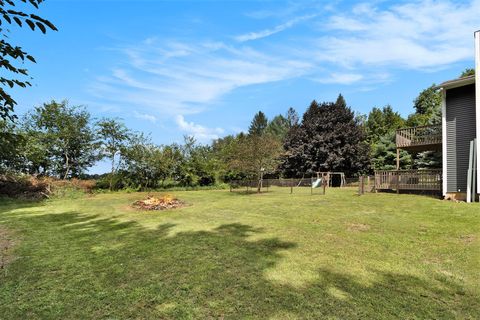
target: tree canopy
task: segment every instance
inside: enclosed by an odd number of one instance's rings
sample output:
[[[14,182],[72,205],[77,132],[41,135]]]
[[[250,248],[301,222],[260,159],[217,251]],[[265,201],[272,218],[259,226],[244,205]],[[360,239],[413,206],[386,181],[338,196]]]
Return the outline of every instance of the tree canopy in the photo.
[[[96,123],[97,129],[97,133],[101,142],[101,152],[100,156],[103,158],[108,158],[111,162],[110,182],[109,189],[112,190],[113,186],[114,175],[116,171],[121,163],[121,159],[122,151],[124,151],[129,137],[129,131],[123,123],[117,119],[112,119],[104,118]]]
[[[356,122],[354,114],[347,106],[344,98],[340,95],[335,103],[325,103],[319,104],[314,100],[304,114],[301,124],[297,127],[292,128],[287,137],[284,145],[285,153],[281,168],[286,176],[300,176],[306,173],[312,174],[317,171],[342,171],[348,174],[353,174],[368,168],[368,147],[364,142],[364,133],[362,127]]]
[[[461,74],[460,76],[461,78],[469,76],[475,75],[475,69],[473,68],[466,68]]]
[[[26,133],[29,137],[33,137],[32,141],[42,147],[38,152],[30,153],[27,158],[31,157],[30,162],[37,164],[32,168],[39,173],[44,173],[64,178],[73,177],[77,177],[98,160],[98,149],[99,145],[90,119],[90,115],[85,108],[78,106],[69,106],[67,101],[58,102],[53,101],[42,105],[26,115],[25,124],[25,129]]]
[[[260,110],[259,112],[255,114],[249,127],[248,133],[252,135],[262,135],[266,131],[268,124],[268,120],[264,113]]]
[[[365,123],[368,142],[372,144],[378,143],[383,136],[389,135],[397,129],[401,128],[405,125],[405,121],[398,112],[393,111],[392,107],[388,105],[381,108],[374,107],[370,112]]]

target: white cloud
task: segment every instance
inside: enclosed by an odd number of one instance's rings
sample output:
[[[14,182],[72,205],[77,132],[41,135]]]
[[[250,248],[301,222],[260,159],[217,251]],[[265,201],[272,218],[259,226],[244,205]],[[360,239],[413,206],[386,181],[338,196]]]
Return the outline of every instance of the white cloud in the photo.
[[[306,15],[297,17],[286,22],[282,24],[278,25],[271,29],[266,29],[256,32],[252,32],[240,35],[235,37],[236,40],[240,42],[255,40],[267,37],[283,31],[290,28],[299,23],[304,21],[309,20],[317,16],[318,15]]]
[[[328,25],[332,35],[319,38],[317,44],[316,61],[324,61],[349,68],[356,68],[364,66],[387,66],[391,68],[430,69],[440,68],[459,61],[472,58],[473,43],[471,35],[479,26],[480,1],[476,0],[466,4],[447,1],[431,1],[427,0],[397,5],[382,10],[369,4],[362,4],[355,7],[348,13],[331,17]]]
[[[321,9],[309,11],[313,14],[299,16],[273,28],[239,35],[231,43],[198,40],[168,41],[158,37],[152,37],[120,49],[120,60],[113,66],[110,74],[98,77],[89,90],[97,100],[120,109],[138,110],[136,116],[151,121],[174,117],[178,124],[189,124],[191,132],[197,124],[187,123],[183,117],[204,111],[223,97],[238,88],[303,77],[322,83],[374,87],[392,80],[391,76],[396,69],[436,70],[473,57],[473,31],[479,28],[480,0],[460,4],[450,1],[435,1],[426,0],[407,3],[395,4],[387,8],[384,1],[378,7],[370,2],[361,3],[341,14]],[[273,42],[269,36],[292,27],[301,22],[318,16],[322,12],[321,22],[310,21],[304,34],[287,42]],[[200,126],[207,131],[197,130],[197,134],[209,136],[220,134]],[[265,43],[252,41],[261,38],[265,39]]]
[[[219,98],[237,88],[250,85],[261,84],[293,78],[305,73],[312,66],[308,63],[275,55],[268,55],[247,47],[237,48],[217,42],[195,43],[188,44],[175,42],[161,45],[152,40],[147,44],[143,43],[121,50],[129,58],[122,66],[114,68],[109,76],[98,77],[90,89],[91,93],[100,98],[139,109],[147,108],[153,112],[167,116],[195,114],[205,110],[206,106],[218,100]]]
[[[134,111],[134,117],[138,119],[150,121],[150,122],[155,123],[157,121],[157,117],[154,116],[154,115],[143,113],[137,112],[139,111]]]
[[[320,83],[331,84],[340,84],[349,85],[359,81],[363,79],[364,78],[361,74],[343,73],[333,73],[328,77],[323,78],[319,78],[313,79],[316,81]]]
[[[183,115],[178,115],[175,119],[178,126],[181,130],[189,135],[193,136],[197,139],[202,142],[210,142],[215,139],[218,139],[225,131],[221,128],[208,128],[198,124],[191,122],[187,122]]]

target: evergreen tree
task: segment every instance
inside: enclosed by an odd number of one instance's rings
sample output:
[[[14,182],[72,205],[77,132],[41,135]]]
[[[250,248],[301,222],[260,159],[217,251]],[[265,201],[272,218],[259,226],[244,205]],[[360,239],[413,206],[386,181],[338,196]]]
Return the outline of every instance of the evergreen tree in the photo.
[[[291,128],[298,125],[299,121],[299,116],[295,109],[294,110],[291,106],[287,111],[287,116],[286,116],[289,128]]]
[[[252,135],[263,135],[265,132],[268,125],[268,120],[264,113],[260,110],[253,118],[249,128],[249,134]]]
[[[372,145],[371,158],[371,166],[373,170],[396,170],[396,152],[395,133],[396,132],[392,131],[380,137],[380,139]],[[412,166],[412,157],[407,151],[401,150],[400,153],[400,169],[410,169]]]
[[[469,76],[475,75],[475,69],[473,68],[468,68],[466,69],[462,72],[460,76],[461,78]]]
[[[276,115],[268,124],[267,129],[266,127],[266,132],[277,138],[281,141],[283,141],[290,127],[289,126],[288,119],[281,115]]]
[[[382,109],[375,107],[371,110],[369,114],[365,124],[366,128],[367,140],[370,144],[374,144],[380,141],[381,138],[394,132],[405,125],[405,121],[398,112],[393,111],[392,107],[388,105],[382,108]]]
[[[336,101],[335,104],[344,108],[347,108],[347,105],[345,100],[342,94],[338,94],[340,95],[338,96]]]

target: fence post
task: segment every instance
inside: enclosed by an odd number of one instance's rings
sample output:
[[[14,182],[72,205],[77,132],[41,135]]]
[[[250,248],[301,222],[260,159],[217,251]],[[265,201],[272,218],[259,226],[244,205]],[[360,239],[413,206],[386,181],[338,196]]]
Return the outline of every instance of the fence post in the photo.
[[[290,194],[293,194],[293,178],[291,178],[290,181],[290,190],[291,188],[290,192],[291,190]]]
[[[396,171],[397,179],[396,183],[397,187],[396,185],[397,190],[397,194],[401,193],[400,192],[399,186],[400,184],[400,174],[398,170]]]
[[[364,177],[363,175],[359,177],[359,186],[358,193],[359,195],[363,195],[364,193],[364,188],[363,190],[364,182]]]

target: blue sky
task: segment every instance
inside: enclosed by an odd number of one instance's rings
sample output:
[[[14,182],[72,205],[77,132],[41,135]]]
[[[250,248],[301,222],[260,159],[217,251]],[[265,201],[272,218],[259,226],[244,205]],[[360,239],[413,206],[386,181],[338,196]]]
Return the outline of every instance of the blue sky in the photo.
[[[412,101],[420,90],[432,84],[457,77],[462,70],[473,65],[473,32],[480,28],[480,1],[359,1],[181,1],[47,0],[37,13],[53,21],[60,31],[44,35],[26,30],[14,30],[12,34],[18,44],[37,58],[37,65],[27,65],[33,78],[34,87],[13,92],[19,104],[18,113],[52,99],[67,99],[74,105],[85,105],[95,117],[120,117],[132,129],[151,133],[155,143],[182,142],[183,135],[194,135],[199,142],[208,143],[212,139],[246,129],[254,113],[262,109],[270,118],[293,107],[301,114],[312,100],[333,101],[341,92],[354,111],[366,113],[373,107],[389,104],[404,115],[412,112]]]

